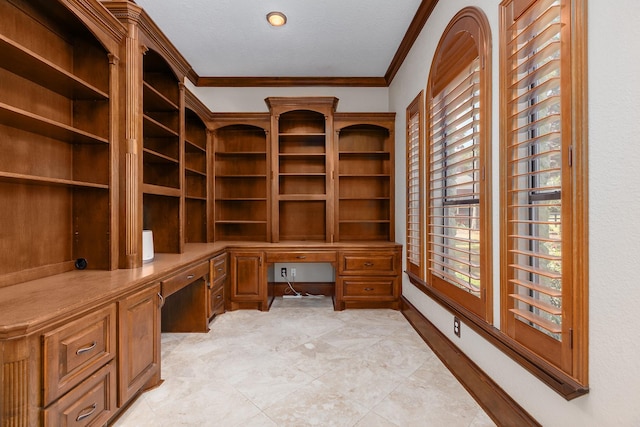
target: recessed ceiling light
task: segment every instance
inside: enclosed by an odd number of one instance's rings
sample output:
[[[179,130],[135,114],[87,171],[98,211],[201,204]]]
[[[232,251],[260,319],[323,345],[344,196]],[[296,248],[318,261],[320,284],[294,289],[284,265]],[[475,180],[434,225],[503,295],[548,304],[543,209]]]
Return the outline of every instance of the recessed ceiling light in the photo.
[[[272,26],[277,27],[285,25],[285,24],[287,20],[286,16],[281,12],[274,11],[269,13],[268,13],[266,17],[268,21]]]

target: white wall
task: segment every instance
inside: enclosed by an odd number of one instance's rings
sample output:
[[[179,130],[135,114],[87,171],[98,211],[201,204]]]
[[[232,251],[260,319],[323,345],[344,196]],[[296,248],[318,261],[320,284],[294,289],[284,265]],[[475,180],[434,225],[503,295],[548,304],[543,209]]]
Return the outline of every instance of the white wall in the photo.
[[[333,96],[339,99],[337,111],[342,112],[388,112],[388,88],[311,87],[249,87],[245,88],[213,87],[195,87],[187,80],[186,86],[213,112],[267,112],[268,108],[263,99],[270,97],[317,96]]]
[[[414,287],[404,278],[403,293],[413,304],[544,426],[640,426],[640,330],[635,323],[640,302],[640,162],[640,26],[635,22],[640,13],[640,3],[636,0],[588,0],[589,176],[589,284],[590,336],[589,351],[590,393],[568,402],[463,325],[461,338],[454,337],[452,315]],[[405,244],[405,134],[405,108],[426,85],[433,54],[443,30],[458,10],[470,5],[483,9],[491,25],[493,52],[493,119],[494,209],[498,208],[498,55],[499,51],[498,0],[440,0],[390,88],[389,109],[397,112],[396,131],[396,197],[396,235],[399,242]],[[497,299],[499,286],[498,270],[499,225],[494,218],[494,269],[495,319],[499,319]]]

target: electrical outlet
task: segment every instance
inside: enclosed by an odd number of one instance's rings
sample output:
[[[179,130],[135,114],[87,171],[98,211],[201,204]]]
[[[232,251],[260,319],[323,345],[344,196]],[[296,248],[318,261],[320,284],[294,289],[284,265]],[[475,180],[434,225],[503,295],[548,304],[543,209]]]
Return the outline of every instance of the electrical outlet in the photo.
[[[458,337],[462,336],[461,335],[461,325],[460,320],[456,317],[454,317],[454,334]]]
[[[282,267],[281,270],[281,277],[286,277],[287,275],[287,269],[286,267]]]
[[[296,268],[291,268],[291,273],[292,277],[296,277]]]

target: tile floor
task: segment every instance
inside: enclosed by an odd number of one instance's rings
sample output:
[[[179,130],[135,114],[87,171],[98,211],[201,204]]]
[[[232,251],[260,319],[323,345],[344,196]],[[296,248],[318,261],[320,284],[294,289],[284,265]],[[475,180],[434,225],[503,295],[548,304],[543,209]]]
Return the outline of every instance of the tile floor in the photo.
[[[399,312],[391,310],[349,310],[334,312],[330,298],[277,299],[269,312],[243,310],[226,313],[213,320],[208,334],[162,334],[162,376],[165,380],[161,386],[141,395],[115,425],[119,427],[170,426],[258,426],[355,426],[360,427],[423,426],[491,426],[495,425],[428,347]]]

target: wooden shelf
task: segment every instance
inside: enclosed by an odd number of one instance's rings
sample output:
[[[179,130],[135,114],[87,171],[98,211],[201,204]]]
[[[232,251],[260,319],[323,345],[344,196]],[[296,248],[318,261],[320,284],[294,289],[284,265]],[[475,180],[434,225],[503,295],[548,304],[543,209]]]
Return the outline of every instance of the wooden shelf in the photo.
[[[109,186],[105,184],[102,184],[63,179],[15,173],[4,172],[0,171],[0,180],[6,182],[11,182],[38,185],[48,185],[72,187],[102,189],[108,190]]]
[[[145,114],[143,117],[143,130],[145,137],[177,137],[179,136],[178,132],[177,132],[149,116]]]
[[[277,135],[281,138],[289,138],[287,137],[295,138],[297,139],[301,137],[306,138],[311,138],[315,137],[322,138],[326,137],[326,133],[322,132],[284,132],[285,133],[280,133]]]
[[[55,121],[51,120],[21,109],[0,102],[0,124],[21,129],[41,135],[72,143],[97,144],[109,144],[108,139],[95,135]]]
[[[225,157],[246,157],[251,156],[266,157],[266,152],[256,151],[248,151],[226,152],[221,152],[219,151],[215,153],[216,156]]]
[[[206,178],[207,176],[206,172],[202,172],[202,171],[189,168],[185,167],[185,173],[190,174],[191,174]]]
[[[145,162],[156,163],[166,163],[179,164],[179,161],[176,159],[171,157],[147,148],[143,148],[143,152],[146,156],[145,157]]]
[[[0,34],[0,57],[10,59],[3,62],[2,67],[9,71],[68,98],[75,99],[109,99],[108,94],[44,58]]]
[[[144,183],[142,186],[143,192],[144,194],[148,194],[162,196],[174,197],[179,198],[181,195],[181,190],[178,188],[167,187]]]
[[[179,107],[167,97],[145,81],[143,84],[143,97],[144,101],[145,111],[160,111],[171,112],[178,111]]]

